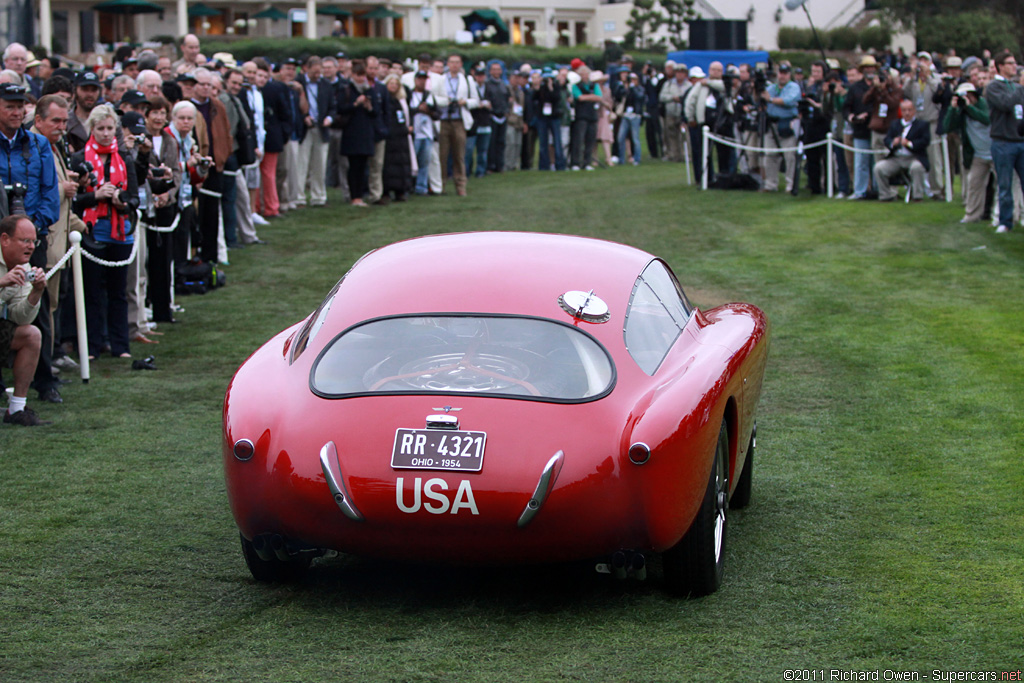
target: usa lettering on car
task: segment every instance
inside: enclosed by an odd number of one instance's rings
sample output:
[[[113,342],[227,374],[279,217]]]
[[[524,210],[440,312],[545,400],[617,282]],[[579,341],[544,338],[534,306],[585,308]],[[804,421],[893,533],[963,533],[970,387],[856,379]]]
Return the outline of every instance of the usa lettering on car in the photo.
[[[396,480],[396,505],[402,513],[412,514],[422,509],[432,514],[457,514],[463,510],[467,510],[473,515],[479,515],[479,510],[477,506],[470,482],[466,480],[461,480],[454,494],[454,499],[449,499],[448,484],[443,478],[429,478],[425,483],[421,477],[414,478],[412,488],[412,504],[406,504],[405,483],[405,478],[399,476]]]

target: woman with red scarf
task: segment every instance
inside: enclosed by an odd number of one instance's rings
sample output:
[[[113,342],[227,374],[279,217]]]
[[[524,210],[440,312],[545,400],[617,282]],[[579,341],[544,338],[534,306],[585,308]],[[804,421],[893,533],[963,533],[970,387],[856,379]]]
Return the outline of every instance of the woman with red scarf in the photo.
[[[87,251],[105,261],[120,262],[128,259],[133,250],[135,214],[139,201],[137,180],[133,163],[119,151],[117,139],[118,119],[112,106],[105,104],[93,108],[85,124],[90,136],[84,149],[72,156],[72,167],[88,161],[93,167],[92,177],[85,180],[74,202],[74,209],[82,218],[91,233],[82,242]],[[127,266],[102,266],[85,257],[83,264],[88,341],[91,357],[95,357],[104,345],[104,318],[111,355],[130,359],[128,313],[126,292]]]

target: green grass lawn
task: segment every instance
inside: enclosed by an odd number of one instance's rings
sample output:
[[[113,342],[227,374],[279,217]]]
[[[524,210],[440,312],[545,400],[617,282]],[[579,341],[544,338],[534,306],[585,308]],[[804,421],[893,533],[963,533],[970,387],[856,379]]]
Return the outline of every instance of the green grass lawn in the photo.
[[[782,681],[786,669],[934,671],[1017,671],[1024,660],[1024,481],[1020,455],[1024,447],[1024,242],[1020,234],[996,235],[988,225],[961,226],[958,204],[884,204],[695,190],[684,186],[682,167],[647,163],[592,173],[522,173],[470,182],[468,199],[445,197],[361,210],[340,206],[305,210],[259,231],[271,244],[232,252],[228,287],[204,296],[182,297],[181,324],[161,326],[160,346],[133,346],[136,357],[155,352],[158,372],[131,371],[125,361],[104,358],[93,364],[92,381],[67,385],[63,407],[30,402],[52,426],[34,429],[0,428],[0,681],[743,681]],[[679,600],[664,594],[655,582],[617,584],[584,566],[531,569],[439,569],[344,557],[319,560],[305,581],[287,587],[256,584],[244,565],[226,497],[219,455],[220,408],[227,382],[246,356],[274,333],[308,314],[355,259],[371,248],[416,235],[467,230],[523,230],[584,234],[632,244],[665,257],[701,308],[739,299],[760,305],[772,320],[772,347],[759,414],[758,458],[751,506],[731,516],[724,588],[703,600]]]

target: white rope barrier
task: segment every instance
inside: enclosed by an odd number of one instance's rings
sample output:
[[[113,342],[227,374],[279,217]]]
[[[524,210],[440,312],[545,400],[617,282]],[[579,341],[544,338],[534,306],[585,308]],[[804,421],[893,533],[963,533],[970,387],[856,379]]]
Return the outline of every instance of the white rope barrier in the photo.
[[[795,151],[801,157],[808,150],[824,146],[827,147],[827,197],[833,198],[833,153],[835,147],[858,154],[888,155],[891,151],[883,149],[866,149],[848,146],[836,140],[831,132],[826,135],[826,139],[810,143],[800,143],[795,147],[759,147],[742,144],[732,139],[713,134],[708,126],[703,126],[702,131],[703,148],[702,152],[703,162],[701,182],[701,189],[708,190],[710,160],[711,156],[710,141],[736,149],[763,154],[781,154]],[[945,202],[952,202],[952,183],[947,135],[943,134],[930,142],[929,147],[941,144],[945,179]]]
[[[138,246],[138,240],[133,238],[132,249],[131,253],[127,259],[123,261],[115,262],[107,261],[96,256],[84,249],[82,251],[83,255],[91,261],[99,265],[107,267],[118,267],[130,265],[134,261],[137,254]]]
[[[181,213],[177,212],[173,221],[169,226],[157,226],[149,224],[146,220],[140,219],[139,224],[139,229],[146,230],[150,230],[155,232],[168,233],[173,232],[177,227],[180,219]]]

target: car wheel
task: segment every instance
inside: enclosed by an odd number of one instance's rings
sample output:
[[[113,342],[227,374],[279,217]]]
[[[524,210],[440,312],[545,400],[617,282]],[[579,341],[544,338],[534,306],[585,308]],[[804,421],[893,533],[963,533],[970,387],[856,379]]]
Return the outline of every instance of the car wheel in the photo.
[[[261,559],[252,542],[240,535],[243,554],[246,564],[252,575],[257,581],[266,582],[277,582],[281,583],[294,581],[301,577],[309,567],[312,558],[306,555],[299,555],[290,561],[285,561],[275,558],[267,560]]]
[[[756,422],[752,431],[745,461],[735,489],[729,501],[729,507],[733,509],[741,509],[746,507],[749,503],[751,499],[752,489],[752,473],[754,465],[754,459],[756,447]]]
[[[664,580],[667,590],[675,594],[697,597],[714,593],[720,586],[723,578],[727,515],[729,442],[727,428],[723,421],[719,434],[714,460],[705,494],[699,511],[690,528],[677,544],[663,553]]]

